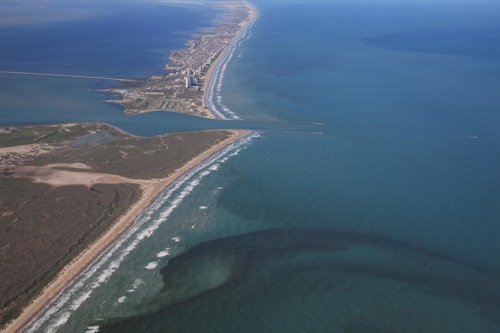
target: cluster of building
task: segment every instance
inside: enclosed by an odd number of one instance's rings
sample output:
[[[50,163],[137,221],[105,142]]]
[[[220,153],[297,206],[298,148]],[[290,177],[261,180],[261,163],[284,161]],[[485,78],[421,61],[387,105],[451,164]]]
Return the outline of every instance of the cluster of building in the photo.
[[[232,14],[226,16],[227,20],[219,23],[217,30],[220,32],[203,33],[186,43],[187,49],[173,51],[170,55],[171,64],[167,65],[167,73],[163,75],[154,75],[140,87],[135,87],[107,90],[121,96],[121,100],[114,100],[108,102],[118,103],[126,108],[125,113],[132,114],[156,110],[166,110],[204,116],[206,112],[203,101],[203,93],[206,76],[211,65],[225,49],[234,37],[241,22],[245,19],[247,12],[237,8],[231,7]]]
[[[188,49],[173,51],[170,56],[170,60],[174,63],[172,65],[168,65],[167,69],[172,70],[176,73],[179,73],[179,70],[185,70],[186,74],[186,78],[185,82],[192,81],[188,78],[200,78],[205,75],[206,72],[212,63],[230,42],[234,35],[234,32],[226,31],[226,32],[213,35],[205,35],[198,39],[187,41]]]

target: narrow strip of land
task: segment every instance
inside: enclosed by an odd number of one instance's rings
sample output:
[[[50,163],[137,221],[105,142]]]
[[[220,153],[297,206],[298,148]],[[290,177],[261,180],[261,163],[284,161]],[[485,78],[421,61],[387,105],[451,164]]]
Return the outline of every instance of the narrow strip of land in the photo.
[[[225,69],[225,64],[230,60],[236,45],[245,35],[251,25],[258,16],[257,9],[245,0],[236,0],[232,1],[214,1],[214,8],[225,13],[214,22],[213,28],[208,31],[200,31],[190,40],[186,42],[187,48],[172,51],[169,58],[172,62],[166,65],[166,74],[154,75],[144,81],[144,84],[131,87],[122,87],[106,89],[106,91],[119,96],[120,99],[106,100],[106,102],[118,104],[125,108],[124,113],[130,115],[162,110],[209,118],[226,118],[213,106],[214,90],[216,78],[222,76]]]
[[[106,77],[94,76],[74,75],[66,74],[44,73],[29,72],[11,71],[0,71],[0,74],[6,74],[23,75],[42,76],[59,77],[74,78],[89,79],[106,80],[110,80],[124,82],[139,82],[139,80],[127,79],[120,78]]]

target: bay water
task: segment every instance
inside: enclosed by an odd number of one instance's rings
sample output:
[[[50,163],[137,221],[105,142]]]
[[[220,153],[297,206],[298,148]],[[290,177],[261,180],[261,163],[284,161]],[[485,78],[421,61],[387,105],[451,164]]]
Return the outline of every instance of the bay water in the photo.
[[[246,40],[239,44],[225,71],[218,102],[244,121],[217,122],[216,126],[256,128],[271,124],[269,128],[219,153],[163,194],[139,219],[135,229],[71,286],[69,299],[56,301],[32,327],[31,331],[174,332],[500,332],[500,174],[500,94],[500,23],[498,5],[488,2],[397,3],[255,0],[260,15]],[[84,118],[114,122],[132,132],[148,135],[215,126],[183,116],[155,113],[138,117],[121,117],[119,109],[101,105],[95,95],[84,93],[86,82],[74,80],[78,96],[94,96],[81,99],[58,91],[51,96],[68,99],[76,105],[74,122]],[[2,108],[2,124],[44,122],[26,108]],[[199,22],[207,14],[199,7],[184,8],[188,22]],[[91,74],[134,76],[118,67],[115,72],[98,71]],[[28,86],[22,82],[8,81],[8,86],[18,92]],[[63,79],[30,78],[35,86],[46,80],[60,85]],[[314,133],[297,133],[293,124],[315,124],[297,129]],[[153,73],[156,67],[148,64],[140,75]],[[55,116],[50,122],[69,121]]]

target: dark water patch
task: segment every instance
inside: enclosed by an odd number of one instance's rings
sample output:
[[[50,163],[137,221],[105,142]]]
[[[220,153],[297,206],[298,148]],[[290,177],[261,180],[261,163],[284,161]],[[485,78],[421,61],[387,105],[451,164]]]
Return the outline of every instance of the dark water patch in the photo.
[[[247,298],[247,302],[269,307],[269,294],[282,300],[314,302],[325,295],[332,299],[345,297],[352,300],[348,290],[339,290],[336,282],[349,278],[354,288],[359,288],[355,281],[363,281],[367,286],[388,284],[403,288],[405,294],[398,295],[403,299],[412,293],[425,300],[436,298],[451,303],[468,304],[482,309],[480,317],[495,325],[500,324],[500,280],[465,264],[428,251],[383,238],[364,234],[342,233],[329,230],[299,230],[271,229],[201,243],[169,261],[168,265],[162,269],[164,287],[154,307],[160,308],[143,316],[110,322],[102,328],[101,332],[116,332],[142,329],[147,324],[152,331],[162,331],[170,328],[171,320],[161,320],[174,313],[178,313],[177,309],[190,313],[189,306],[200,303],[218,304],[213,300],[222,297],[234,297],[235,293]],[[307,292],[312,294],[311,298],[294,288],[304,284],[308,286]],[[380,299],[374,306],[385,307],[384,300]],[[419,327],[414,327],[406,332],[419,332]],[[361,320],[362,325],[373,327],[369,322]],[[384,320],[377,324],[384,328]],[[228,328],[221,323],[222,331]],[[352,317],[356,312],[352,312],[346,318]],[[357,295],[361,302],[364,296]],[[303,308],[306,317],[308,309]],[[392,331],[389,324],[387,332]],[[418,303],[417,308],[424,306]]]
[[[477,57],[498,58],[500,55],[500,30],[478,30],[476,31],[454,31],[450,32],[436,31],[409,33],[397,33],[387,34],[375,37],[364,38],[363,41],[366,45],[386,49],[409,52],[430,53],[436,54],[453,55],[472,57]]]

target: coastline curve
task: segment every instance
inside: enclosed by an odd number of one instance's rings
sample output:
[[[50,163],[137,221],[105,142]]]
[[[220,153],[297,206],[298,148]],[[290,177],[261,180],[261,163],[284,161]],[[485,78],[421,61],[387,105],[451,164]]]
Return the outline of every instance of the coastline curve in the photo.
[[[230,138],[209,149],[190,162],[166,179],[161,180],[142,197],[149,203],[140,202],[135,205],[107,232],[89,248],[64,269],[60,274],[23,312],[19,317],[8,325],[3,332],[51,332],[56,330],[67,322],[74,312],[90,297],[94,290],[107,281],[131,252],[145,239],[154,233],[158,228],[200,182],[202,178],[209,174],[212,165],[226,161],[255,138],[259,136],[259,132],[243,131],[231,131],[235,134]],[[161,210],[159,218],[152,215],[167,203],[167,208]]]

